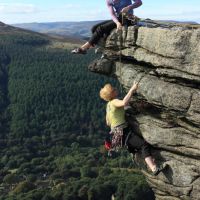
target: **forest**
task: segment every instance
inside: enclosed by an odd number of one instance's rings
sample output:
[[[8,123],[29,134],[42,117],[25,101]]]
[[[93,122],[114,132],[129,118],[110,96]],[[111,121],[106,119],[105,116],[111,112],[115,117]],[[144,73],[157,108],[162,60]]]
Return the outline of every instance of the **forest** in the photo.
[[[131,156],[126,150],[116,153],[110,158],[103,146],[104,140],[109,131],[105,124],[105,103],[99,97],[99,90],[106,83],[110,82],[119,88],[118,81],[88,72],[87,67],[89,63],[97,57],[92,51],[85,56],[71,55],[69,49],[47,48],[52,42],[48,37],[31,33],[21,33],[0,34],[0,200],[110,200],[112,196],[117,200],[153,200],[154,196],[140,171],[133,162]]]

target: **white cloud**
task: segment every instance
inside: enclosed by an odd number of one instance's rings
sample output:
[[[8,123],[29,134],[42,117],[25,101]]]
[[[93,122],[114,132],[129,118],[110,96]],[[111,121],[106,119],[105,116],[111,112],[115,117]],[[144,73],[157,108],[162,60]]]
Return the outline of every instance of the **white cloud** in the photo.
[[[65,9],[80,9],[81,7],[81,5],[77,4],[66,4],[62,7]]]
[[[38,11],[40,10],[34,5],[32,4],[24,4],[16,3],[12,4],[0,3],[0,13],[3,14],[27,14],[34,13]]]

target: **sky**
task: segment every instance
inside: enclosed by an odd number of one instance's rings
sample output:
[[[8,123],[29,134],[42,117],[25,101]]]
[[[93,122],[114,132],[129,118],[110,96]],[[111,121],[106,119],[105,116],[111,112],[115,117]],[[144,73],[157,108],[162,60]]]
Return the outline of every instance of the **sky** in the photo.
[[[110,15],[107,8],[104,0],[0,0],[0,21],[9,24],[19,23],[40,22],[47,22],[70,21],[88,21],[110,19]],[[200,23],[200,0],[143,0],[143,5],[134,11],[137,16],[141,18],[145,18],[167,20],[191,21],[195,21]]]

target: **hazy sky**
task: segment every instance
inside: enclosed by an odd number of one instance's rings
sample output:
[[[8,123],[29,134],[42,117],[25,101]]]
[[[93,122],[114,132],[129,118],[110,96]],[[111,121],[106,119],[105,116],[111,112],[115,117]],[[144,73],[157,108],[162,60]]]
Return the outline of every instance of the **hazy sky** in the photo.
[[[66,21],[79,21],[92,20],[109,19],[110,17],[107,8],[105,4],[105,0],[0,0],[0,21],[10,24],[12,23],[33,22],[43,22]],[[200,0],[143,0],[143,5],[139,8],[135,10],[135,14],[141,18],[162,19],[168,20],[195,21],[200,23]]]

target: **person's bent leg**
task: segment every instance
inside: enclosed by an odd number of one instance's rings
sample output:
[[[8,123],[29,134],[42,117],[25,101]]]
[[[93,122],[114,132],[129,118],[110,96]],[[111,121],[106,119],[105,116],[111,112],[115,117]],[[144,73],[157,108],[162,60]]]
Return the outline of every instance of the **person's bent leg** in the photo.
[[[128,145],[131,145],[131,147],[142,151],[142,155],[149,168],[150,168],[153,174],[153,175],[157,176],[160,172],[164,170],[167,165],[162,165],[158,167],[154,161],[154,160],[151,155],[150,149],[150,145],[141,137],[137,135],[134,134],[128,141]]]
[[[129,139],[128,144],[132,147],[138,150],[141,150],[142,154],[142,156],[150,169],[151,169],[152,172],[156,170],[156,165],[151,155],[150,149],[150,145],[141,137],[135,134]]]
[[[142,148],[142,152],[144,159],[145,157],[145,162],[146,162],[148,166],[151,170],[153,174],[153,175],[157,176],[160,172],[164,170],[167,165],[163,165],[157,166],[157,165],[154,161],[153,157],[151,155],[150,150],[150,146],[145,140],[145,143],[143,144],[141,148]]]
[[[81,46],[81,49],[86,50],[90,49],[92,46],[89,42],[86,42],[85,44]]]
[[[152,172],[156,171],[156,165],[152,157],[153,156],[149,156],[145,158],[145,161],[150,169],[151,169]]]
[[[91,46],[95,46],[104,35],[104,34],[109,35],[111,31],[115,28],[116,28],[116,24],[111,20],[106,23],[102,24],[96,28],[96,29],[92,36],[88,42]]]
[[[90,49],[90,48],[95,46],[98,42],[104,35],[105,34],[107,34],[108,35],[111,31],[112,30],[116,27],[116,25],[112,20],[108,20],[110,21],[103,22],[100,24],[98,24],[98,27],[95,27],[95,30],[93,34],[92,35],[92,36],[89,41],[84,44],[79,48],[77,48],[71,51],[71,53],[76,54],[86,54],[87,50]]]
[[[107,20],[102,22],[101,22],[97,24],[92,27],[91,32],[94,33],[96,31],[97,27],[98,27],[105,24],[109,22],[111,22],[111,20]]]

